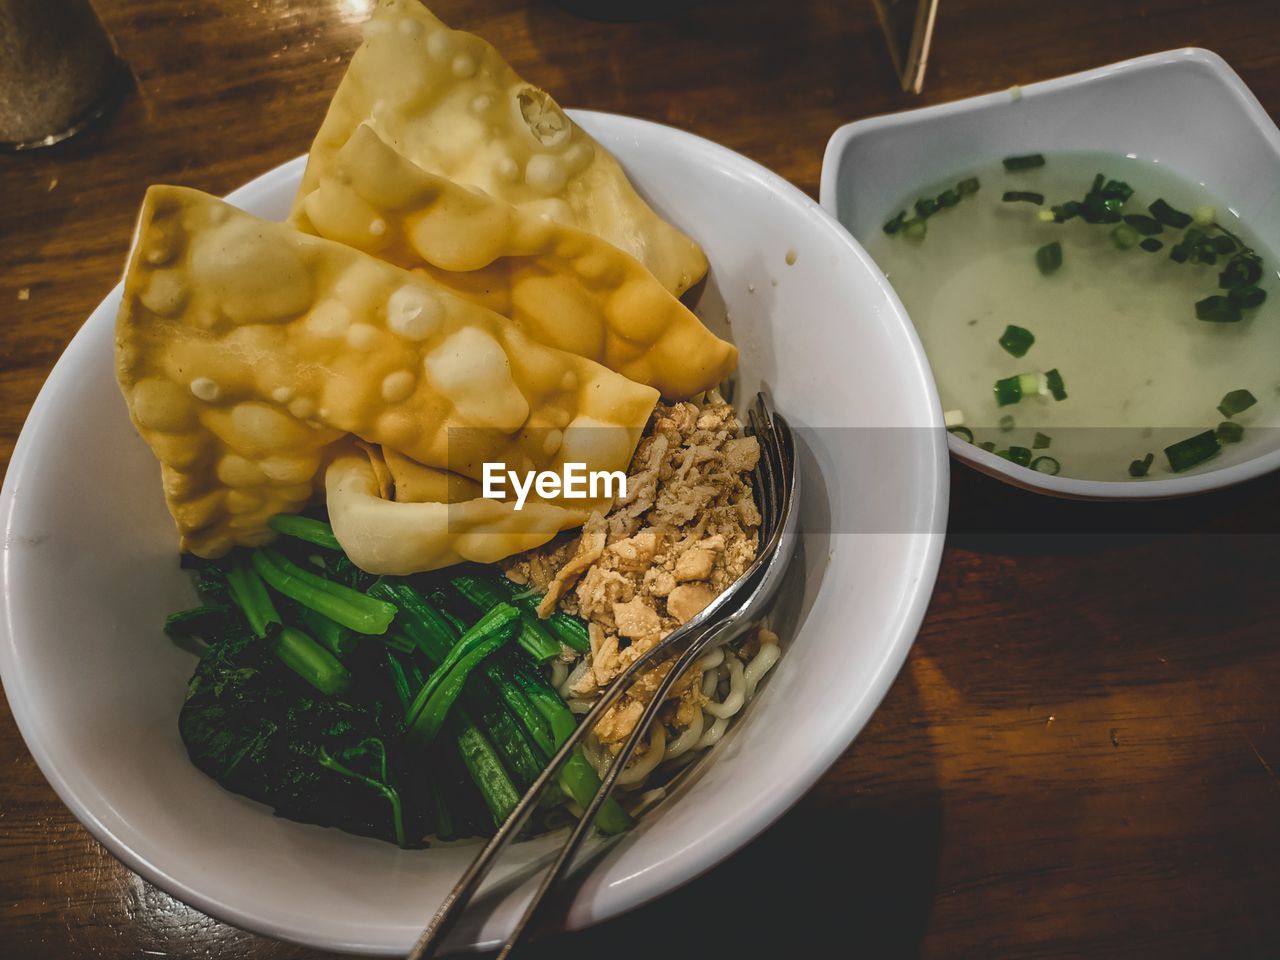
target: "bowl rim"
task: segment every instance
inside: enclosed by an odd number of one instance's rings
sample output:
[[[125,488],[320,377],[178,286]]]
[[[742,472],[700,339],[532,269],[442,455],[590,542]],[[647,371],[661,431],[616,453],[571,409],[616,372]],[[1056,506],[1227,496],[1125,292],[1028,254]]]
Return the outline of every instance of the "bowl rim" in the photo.
[[[695,849],[684,849],[606,889],[590,893],[587,909],[580,909],[581,895],[566,918],[565,929],[580,929],[632,910],[697,878],[753,840],[798,801],[859,734],[892,685],[914,641],[931,597],[941,560],[949,498],[949,467],[936,388],[921,343],[893,289],[857,241],[809,196],[777,174],[737,152],[699,136],[658,123],[611,113],[570,109],[569,113],[601,141],[611,134],[648,136],[680,141],[703,160],[722,163],[813,217],[813,223],[868,271],[905,338],[911,363],[928,395],[922,411],[938,438],[927,454],[917,506],[926,532],[897,534],[912,538],[903,560],[906,569],[904,599],[888,612],[885,639],[868,669],[862,691],[824,732],[815,732],[802,773],[739,811],[732,825]],[[78,821],[122,863],[173,897],[221,921],[274,938],[321,949],[401,956],[406,946],[373,939],[351,940],[315,927],[302,927],[275,920],[261,905],[246,909],[202,893],[195,878],[167,871],[136,850],[102,815],[92,795],[80,792],[70,779],[64,761],[47,749],[40,732],[35,704],[22,683],[21,627],[9,602],[14,555],[11,533],[20,511],[19,492],[32,474],[35,451],[45,435],[44,425],[60,403],[61,395],[82,366],[95,360],[102,328],[114,322],[112,306],[122,289],[117,283],[92,310],[60,356],[37,395],[18,438],[0,493],[0,599],[0,674],[15,722],[41,773]],[[307,158],[305,154],[282,163],[227,194],[226,199],[238,205],[250,204],[284,178],[299,179]],[[465,948],[482,949],[495,943],[479,938]]]
[[[941,118],[957,116],[1012,102],[1033,100],[1044,95],[1107,83],[1121,76],[1174,69],[1191,62],[1209,69],[1204,81],[1217,83],[1234,95],[1247,119],[1251,121],[1276,154],[1280,157],[1280,130],[1250,88],[1220,55],[1203,47],[1182,47],[1141,56],[1074,73],[940,104],[862,119],[837,127],[826,145],[820,177],[820,204],[835,217],[843,156],[855,139],[884,130],[930,123]],[[1019,488],[1064,499],[1150,501],[1176,498],[1227,488],[1280,469],[1280,449],[1261,453],[1235,464],[1186,475],[1142,480],[1092,480],[1049,475],[1010,462],[954,435],[947,436],[950,455],[981,472]]]

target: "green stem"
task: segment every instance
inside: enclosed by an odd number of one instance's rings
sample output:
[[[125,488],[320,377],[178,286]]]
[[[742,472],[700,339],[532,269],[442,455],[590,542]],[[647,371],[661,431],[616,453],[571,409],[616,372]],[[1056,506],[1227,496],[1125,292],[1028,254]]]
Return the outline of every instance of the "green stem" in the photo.
[[[325,579],[298,566],[278,552],[269,548],[258,548],[253,555],[253,566],[266,582],[278,592],[346,627],[364,634],[380,636],[387,631],[396,613],[395,606],[368,596],[361,592]]]
[[[295,607],[299,624],[338,659],[345,658],[358,644],[358,634],[310,608],[299,605]]]
[[[537,661],[543,662],[560,654],[560,642],[549,633],[538,617],[535,611],[523,606],[520,610],[521,622],[519,642]],[[461,575],[452,579],[451,583],[460,595],[482,613],[507,600],[509,594],[496,581],[472,575]]]
[[[541,622],[559,642],[580,653],[590,652],[590,642],[588,630],[585,623],[579,619],[561,611],[554,611],[551,615]],[[505,578],[500,578],[498,582],[508,595],[510,600],[525,613],[538,617],[537,609],[541,601],[541,596],[527,591]]]
[[[555,691],[536,671],[518,663],[512,664],[512,671],[522,690],[551,726],[557,750],[576,729],[577,720]],[[591,800],[600,786],[600,779],[580,748],[565,761],[558,778],[562,789],[584,808]],[[610,834],[622,832],[631,825],[631,818],[613,798],[609,798],[601,807],[595,823],[603,833]]]
[[[336,658],[305,633],[293,627],[284,627],[275,642],[275,652],[282,662],[319,691],[330,696],[343,692],[351,685],[351,675]]]
[[[390,805],[397,845],[402,848],[406,847],[407,841],[399,792],[387,785],[364,775],[346,766],[330,755],[324,747],[320,747],[317,752],[317,758],[321,765],[339,774],[361,782],[383,796]]]
[[[477,787],[496,825],[503,823],[518,803],[520,796],[506,773],[494,748],[474,724],[466,724],[457,739],[457,747],[468,774]]]
[[[283,623],[261,578],[256,571],[237,558],[226,575],[226,581],[232,599],[245,615],[254,634],[260,639],[265,638],[272,624],[279,625]]]
[[[559,776],[560,786],[583,810],[590,804],[601,784],[600,778],[579,746],[565,762]],[[611,835],[623,832],[632,824],[632,818],[611,796],[602,805],[596,817],[596,825],[603,833]]]
[[[277,532],[289,537],[305,541],[324,548],[342,552],[342,547],[329,524],[321,521],[297,515],[287,514],[277,514],[268,519],[268,526]]]
[[[508,641],[514,634],[519,613],[508,604],[500,604],[487,614],[459,640],[442,665],[433,672],[415,698],[408,717],[412,738],[419,743],[429,742],[437,735],[472,670],[484,659]]]
[[[524,789],[538,776],[550,755],[551,736],[540,716],[491,660],[480,664],[463,689],[464,704],[480,723],[486,735],[499,751],[518,786]],[[446,659],[466,628],[457,626],[408,584],[382,579],[369,588],[370,595],[395,603],[400,609],[397,624],[406,640],[412,643],[432,668],[438,668]],[[541,751],[539,739],[529,729],[544,734],[547,751]],[[417,693],[425,681],[420,677],[412,692]],[[413,699],[411,695],[405,705],[406,716]]]

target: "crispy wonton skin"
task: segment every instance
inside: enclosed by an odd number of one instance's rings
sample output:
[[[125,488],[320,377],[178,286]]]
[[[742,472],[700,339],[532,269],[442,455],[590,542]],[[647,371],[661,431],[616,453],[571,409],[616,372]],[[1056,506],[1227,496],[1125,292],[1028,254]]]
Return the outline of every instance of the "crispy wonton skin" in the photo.
[[[541,216],[422,169],[380,139],[369,125],[360,125],[304,200],[295,221],[300,228],[358,248],[408,269],[423,269],[444,286],[509,318],[538,342],[593,359],[633,380],[656,387],[667,400],[684,399],[717,386],[736,366],[737,349],[714,335],[637,260],[593,234]]]
[[[333,530],[352,562],[368,572],[383,575],[403,575],[442,568],[466,561],[490,563],[544,544],[560,531],[580,526],[599,504],[573,505],[529,501],[519,511],[509,502],[480,498],[451,502],[414,502],[383,499],[375,470],[365,453],[344,451],[336,455],[325,471],[326,501]]]
[[[706,274],[707,260],[696,243],[659,217],[637,193],[614,157],[569,119],[550,95],[524,81],[489,43],[472,34],[449,29],[417,0],[380,0],[315,139],[293,212],[300,217],[305,199],[331,170],[340,150],[364,122],[422,169],[597,235],[642,262],[670,292],[679,295]]]
[[[147,191],[116,329],[116,375],[135,425],[161,462],[164,492],[186,550],[208,558],[271,539],[266,520],[276,513],[297,511],[311,498],[320,469],[336,442],[351,436],[403,454],[418,463],[480,479],[485,461],[504,463],[512,469],[562,471],[566,462],[584,462],[589,470],[625,470],[658,394],[587,359],[537,344],[503,318],[418,276],[343,245],[259,219],[196,190],[159,186]]]

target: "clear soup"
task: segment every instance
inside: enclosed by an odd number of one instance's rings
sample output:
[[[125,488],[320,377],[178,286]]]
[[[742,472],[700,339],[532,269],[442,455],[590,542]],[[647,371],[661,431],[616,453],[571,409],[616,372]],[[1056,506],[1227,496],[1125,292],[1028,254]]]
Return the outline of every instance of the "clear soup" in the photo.
[[[977,177],[980,189],[926,218],[923,238],[881,231],[863,241],[902,299],[929,356],[945,411],[960,413],[976,444],[993,443],[997,452],[1020,446],[1053,458],[1064,476],[1103,480],[1130,479],[1130,463],[1154,453],[1148,477],[1168,476],[1173,472],[1163,448],[1226,421],[1218,406],[1228,392],[1247,389],[1258,402],[1230,418],[1248,431],[1277,425],[1280,407],[1280,308],[1275,297],[1277,261],[1228,205],[1203,186],[1183,179],[1153,162],[1109,154],[1048,154],[1043,166],[1009,172],[999,159],[922,190],[886,212],[886,221],[905,208],[910,219],[917,197],[935,197],[965,178]],[[1271,295],[1260,305],[1242,310],[1239,322],[1209,322],[1197,318],[1196,302],[1229,292],[1219,287],[1219,276],[1232,255],[1220,255],[1215,264],[1172,261],[1169,253],[1186,231],[1164,224],[1159,233],[1113,236],[1117,223],[1089,223],[1079,216],[1061,223],[1044,221],[1042,212],[1087,194],[1097,173],[1132,186],[1123,214],[1150,216],[1149,205],[1160,198],[1177,210],[1209,217],[1261,256],[1262,275],[1255,285]],[[1041,394],[999,407],[993,387],[997,379],[1058,369],[1068,396],[1060,402]],[[1013,356],[997,342],[1010,324],[1031,332],[1035,341],[1023,357]],[[1056,241],[1061,245],[1061,265],[1046,275],[1037,264],[1036,251]],[[1045,203],[1002,201],[1005,190],[1043,194]],[[1153,252],[1136,244],[1145,238],[1162,244]]]

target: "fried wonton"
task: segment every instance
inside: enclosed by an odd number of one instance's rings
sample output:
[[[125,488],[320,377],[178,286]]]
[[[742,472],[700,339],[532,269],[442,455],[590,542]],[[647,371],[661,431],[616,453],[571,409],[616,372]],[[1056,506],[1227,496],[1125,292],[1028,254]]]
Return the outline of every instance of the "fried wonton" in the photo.
[[[383,139],[425,170],[597,235],[642,262],[669,291],[679,295],[707,272],[707,261],[696,243],[659,217],[636,192],[614,157],[569,119],[550,95],[522,80],[489,43],[471,34],[450,29],[416,0],[380,0],[314,142],[294,210],[295,218],[324,175],[332,171],[336,156],[362,123],[369,123]]]
[[[117,376],[135,424],[161,461],[165,496],[181,535],[183,549],[207,557],[270,539],[266,523],[274,513],[296,511],[309,499],[317,472],[333,443],[349,435],[403,454],[418,463],[480,479],[485,461],[504,463],[514,470],[562,471],[565,462],[586,463],[589,470],[625,470],[658,394],[585,358],[539,345],[503,318],[418,276],[337,243],[258,219],[204,193],[179,187],[153,187],[146,194],[116,330]]]
[[[385,449],[381,452],[391,481],[392,499],[402,502],[421,503],[437,502],[454,503],[480,498],[482,490],[481,484],[474,480],[449,471],[422,465],[394,450]]]
[[[737,349],[714,335],[637,260],[593,234],[523,210],[497,198],[423,170],[380,139],[370,126],[361,124],[318,178],[315,189],[304,198],[296,221],[301,228],[360,249],[408,269],[421,268],[448,288],[505,316],[538,342],[594,359],[633,380],[656,387],[668,399],[684,399],[718,385],[736,365]]]
[[[529,501],[518,511],[513,503],[476,497],[458,502],[411,502],[382,498],[377,475],[366,454],[344,451],[335,456],[325,472],[326,500],[331,526],[349,558],[362,569],[374,574],[401,575],[437,569],[466,561],[489,563],[544,544],[560,531],[581,525],[599,503],[582,506]]]

